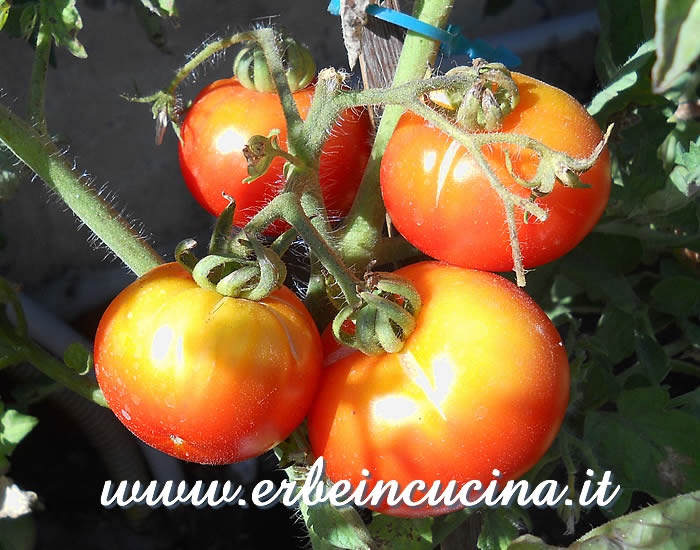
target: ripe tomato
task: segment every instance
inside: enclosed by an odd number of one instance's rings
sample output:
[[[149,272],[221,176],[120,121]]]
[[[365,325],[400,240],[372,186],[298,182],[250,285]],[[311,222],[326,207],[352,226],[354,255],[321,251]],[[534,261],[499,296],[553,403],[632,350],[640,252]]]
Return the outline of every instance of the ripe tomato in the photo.
[[[302,420],[314,396],[321,368],[321,348],[318,332],[309,314],[295,295],[285,286],[260,302],[225,297],[197,286],[188,273],[175,262],[157,267],[130,285],[115,298],[101,319],[96,336],[94,357],[97,380],[110,407],[125,426],[146,443],[179,459],[209,464],[225,464],[260,455],[287,437]]]
[[[424,303],[417,317],[417,326],[399,353],[368,357],[359,352],[342,354],[333,343],[323,351],[336,361],[324,369],[319,392],[309,414],[309,435],[314,455],[325,457],[327,474],[333,482],[346,478],[354,486],[366,478],[361,475],[363,467],[370,472],[368,491],[379,481],[396,480],[401,488],[414,480],[423,480],[429,487],[438,480],[444,488],[451,479],[460,484],[473,480],[490,483],[493,469],[501,470],[503,480],[517,478],[536,463],[551,444],[564,417],[569,395],[569,370],[566,352],[556,328],[531,298],[506,279],[494,274],[466,269],[435,262],[423,262],[404,267],[396,272],[414,283]],[[402,516],[430,516],[450,511],[444,508],[398,506],[390,509],[385,503],[378,508],[385,513]]]
[[[218,216],[229,203],[221,194],[226,193],[236,199],[235,225],[242,226],[267,202],[278,192],[282,185],[283,158],[276,158],[265,175],[250,183],[241,183],[248,176],[247,165],[242,150],[252,135],[267,135],[274,128],[280,129],[279,142],[284,149],[286,142],[286,125],[278,94],[248,90],[234,78],[215,81],[201,92],[187,112],[181,131],[179,154],[181,170],[188,187],[199,203],[211,213]],[[343,216],[349,211],[363,174],[370,150],[370,125],[368,113],[348,110],[341,115],[339,124],[334,128],[324,147],[320,162],[320,179],[324,201],[331,216]],[[306,118],[314,91],[313,85],[293,93],[302,118]],[[277,223],[269,233],[280,233],[284,226]]]
[[[381,187],[386,207],[396,228],[412,244],[430,256],[460,266],[493,271],[507,271],[514,268],[503,203],[469,153],[435,127],[413,113],[406,113],[402,117],[386,149],[381,166]],[[536,201],[550,213],[548,219],[542,223],[531,217],[525,224],[522,210],[515,208],[524,267],[534,267],[556,259],[574,248],[591,230],[602,214],[610,193],[610,176],[609,155],[606,148],[592,168],[580,177],[590,188],[581,189],[567,188],[558,182],[550,194]],[[555,150],[562,151],[574,157],[588,157],[603,137],[597,124],[577,101],[563,91],[524,75],[512,73],[520,92],[520,102],[514,111],[505,118],[501,132],[530,136]],[[532,151],[496,144],[482,149],[485,158],[501,182],[513,192],[528,198],[530,191],[517,184],[506,168],[504,151],[509,148],[515,173],[524,178],[532,178],[539,160]]]

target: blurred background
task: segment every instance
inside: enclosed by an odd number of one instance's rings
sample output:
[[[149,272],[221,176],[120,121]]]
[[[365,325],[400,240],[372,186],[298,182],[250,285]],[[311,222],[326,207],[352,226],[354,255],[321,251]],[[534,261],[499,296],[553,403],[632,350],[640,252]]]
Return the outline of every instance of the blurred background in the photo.
[[[46,110],[49,129],[75,161],[116,206],[130,216],[161,254],[170,260],[175,244],[187,236],[206,238],[214,219],[194,201],[179,173],[176,136],[169,131],[161,147],[154,146],[154,123],[148,106],[126,102],[120,94],[148,94],[168,84],[176,68],[205,41],[254,24],[274,23],[283,26],[312,50],[319,67],[348,68],[338,18],[327,13],[325,0],[291,2],[278,0],[178,0],[179,22],[164,22],[165,35],[157,46],[147,38],[130,0],[77,0],[84,26],[78,37],[90,56],[83,61],[62,49],[54,49],[48,77]],[[303,526],[281,505],[266,511],[233,507],[218,510],[182,508],[173,511],[105,510],[98,504],[104,480],[140,477],[147,479],[231,480],[252,485],[259,479],[283,479],[269,456],[228,469],[182,464],[142,447],[108,412],[63,391],[31,409],[41,422],[13,455],[11,475],[22,488],[38,493],[43,510],[34,515],[37,548],[282,548],[305,548]],[[90,235],[38,179],[24,182],[10,199],[0,202],[0,274],[21,287],[33,335],[58,356],[68,343],[79,338],[89,347],[97,322],[109,302],[134,276],[105,250],[88,243]],[[466,36],[509,48],[524,60],[519,70],[566,90],[585,104],[598,88],[593,63],[599,24],[594,0],[458,0],[450,19]],[[24,115],[33,51],[27,43],[0,33],[0,98],[16,112]],[[231,75],[232,53],[199,70],[196,78],[180,89],[188,100],[210,81]],[[440,59],[444,71],[458,63],[453,59]],[[0,377],[0,397],[11,381]],[[413,3],[401,2],[402,11],[410,12]]]

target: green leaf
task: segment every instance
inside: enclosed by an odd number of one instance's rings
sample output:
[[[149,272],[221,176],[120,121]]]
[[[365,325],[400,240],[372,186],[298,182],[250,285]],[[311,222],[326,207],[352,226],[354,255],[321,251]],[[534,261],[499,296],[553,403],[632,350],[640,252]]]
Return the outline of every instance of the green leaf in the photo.
[[[469,517],[472,512],[468,507],[464,509],[434,518],[432,528],[432,541],[434,546],[442,543],[449,535],[451,533]]]
[[[562,550],[562,547],[548,545],[541,539],[535,536],[527,534],[516,539],[508,546],[508,550]]]
[[[650,72],[654,57],[654,44],[651,40],[642,44],[630,59],[612,75],[610,83],[602,90],[595,95],[588,107],[589,113],[596,118],[601,125],[606,126],[611,114],[622,110],[632,103],[641,104],[655,103],[657,100],[651,92]]]
[[[679,317],[684,317],[700,314],[700,280],[691,277],[679,276],[664,278],[651,289],[651,303],[654,308],[660,311]]]
[[[672,402],[673,406],[677,407],[697,417],[700,417],[700,386],[694,390],[673,398]]]
[[[697,549],[700,544],[700,490],[667,500],[613,520],[589,532],[569,547],[569,550],[686,550]],[[560,547],[550,546],[540,539],[531,535],[525,535],[513,541],[507,550],[561,550]]]
[[[633,236],[641,241],[647,253],[657,253],[664,250],[687,247],[694,249],[700,246],[700,201],[697,205],[692,202],[683,207],[670,213],[656,214],[652,221],[615,221],[600,223],[593,231],[611,235]]]
[[[659,384],[667,375],[670,369],[669,359],[664,349],[657,341],[653,330],[650,325],[648,316],[644,315],[639,315],[635,321],[634,337],[635,339],[635,351],[641,367],[648,379],[653,384]]]
[[[640,45],[653,37],[654,33],[654,0],[625,1],[615,0],[598,0],[601,27],[595,61],[596,70],[600,80],[604,83],[608,83],[617,72],[620,66],[626,63]]]
[[[618,412],[591,411],[587,413],[584,425],[584,438],[594,451],[602,467],[614,473],[616,483],[627,489],[643,491],[657,498],[665,498],[700,486],[700,466],[694,458],[700,456],[700,419],[674,407],[666,391],[657,386],[630,390],[622,393],[617,400]]]
[[[597,269],[610,273],[626,274],[632,272],[639,266],[642,259],[643,249],[639,239],[632,237],[591,233],[582,244],[582,254],[595,255],[595,265]]]
[[[620,395],[617,401],[617,407],[623,415],[633,416],[639,410],[643,408],[660,411],[670,405],[670,398],[668,392],[659,386],[642,388],[624,392]]]
[[[584,289],[592,301],[605,301],[623,311],[632,313],[638,307],[639,301],[628,279],[619,273],[612,273],[605,268],[603,263],[596,260],[590,261],[586,267],[580,263],[583,255],[581,251],[575,249],[562,265],[562,271],[573,282]]]
[[[481,531],[477,543],[479,550],[507,550],[510,544],[519,534],[519,527],[522,519],[523,513],[521,509],[517,507],[510,508],[501,507],[487,510],[482,514],[483,520]]]
[[[581,409],[586,410],[597,408],[616,397],[620,390],[620,385],[617,379],[612,372],[607,360],[602,365],[597,361],[592,361],[584,364],[583,371],[584,377],[581,389]]]
[[[697,140],[689,144],[689,151],[680,155],[680,159],[678,160],[678,164],[687,168],[692,175],[692,182],[697,183],[700,178],[700,136]]]
[[[25,12],[32,12],[36,13],[38,8],[38,2],[35,0],[10,0],[12,10],[10,8],[3,31],[9,36],[15,38],[22,38],[27,40],[31,37],[34,27],[30,27],[28,34],[24,34],[24,28],[22,22],[23,17],[26,18]]]
[[[682,495],[618,518],[590,531],[571,547],[572,550],[623,550],[627,549],[686,550],[697,548],[700,543],[700,490],[696,492]]]
[[[428,550],[432,548],[432,518],[419,518],[413,519],[392,517],[378,513],[368,525],[369,531],[375,544],[372,548],[400,548],[404,550]]]
[[[617,364],[634,353],[635,347],[634,325],[635,321],[632,314],[610,305],[603,311],[594,334],[589,340],[591,346],[603,357],[607,358],[610,366]]]
[[[698,30],[700,26],[700,0],[657,0],[655,19],[656,23],[656,46],[657,58],[652,71],[654,90],[658,93],[662,93],[672,87],[681,75],[687,71],[700,54],[700,40],[698,40]]]
[[[10,9],[11,6],[7,0],[0,0],[0,30],[3,28],[6,22],[9,15]]]
[[[8,456],[25,436],[34,428],[38,422],[38,418],[23,414],[13,409],[5,410],[0,419],[0,455]]]
[[[87,53],[82,45],[77,38],[77,34],[83,28],[82,20],[76,6],[76,0],[42,0],[40,11],[42,21],[49,26],[52,34],[57,45],[65,47],[76,57],[81,58],[87,58]]]
[[[659,150],[673,127],[668,121],[668,115],[660,108],[636,107],[624,114],[629,120],[616,132],[617,140],[611,147],[613,158],[612,168],[613,184],[610,201],[606,214],[624,217],[639,216],[646,214],[649,208],[646,202],[648,196],[664,188],[667,180],[668,174],[659,156]],[[639,140],[639,135],[644,135],[645,140]]]
[[[680,153],[677,158],[677,163],[670,175],[670,179],[674,186],[686,199],[694,196],[698,191],[700,180],[700,137],[694,142],[689,143],[689,151]]]
[[[142,27],[146,33],[150,42],[160,50],[165,53],[170,53],[167,43],[166,29],[161,15],[148,9],[141,3],[136,3],[134,6],[137,17]]]
[[[177,16],[178,12],[175,4],[175,0],[141,0],[141,4],[153,13],[165,18],[165,16],[172,17]]]
[[[36,529],[32,515],[24,515],[20,517],[12,519],[0,519],[0,550],[33,550],[36,545]]]
[[[22,39],[29,40],[34,32],[39,15],[38,6],[34,4],[30,4],[23,8],[19,20],[19,28]]]
[[[348,506],[340,508],[334,507],[328,503],[323,503],[309,507],[302,502],[299,507],[304,518],[314,550],[333,550],[337,549],[358,550],[369,550],[373,548],[371,536],[356,510]]]
[[[87,374],[93,368],[93,361],[92,354],[82,345],[78,343],[72,343],[65,349],[63,358],[66,365],[77,372],[81,375]]]

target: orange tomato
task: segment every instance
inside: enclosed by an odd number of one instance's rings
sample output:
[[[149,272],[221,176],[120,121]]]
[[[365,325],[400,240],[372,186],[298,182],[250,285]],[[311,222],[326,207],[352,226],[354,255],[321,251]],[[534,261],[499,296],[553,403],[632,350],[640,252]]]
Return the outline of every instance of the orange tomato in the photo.
[[[308,427],[313,453],[325,459],[327,475],[334,481],[348,479],[356,488],[365,478],[361,469],[369,470],[368,491],[379,481],[397,481],[401,488],[415,480],[423,480],[429,487],[438,480],[444,488],[451,479],[460,484],[477,479],[485,485],[492,481],[492,469],[500,470],[503,481],[521,476],[543,456],[555,437],[563,419],[569,398],[569,368],[566,352],[557,331],[543,311],[527,294],[499,275],[425,261],[396,271],[415,285],[423,301],[415,329],[399,353],[365,357],[361,352],[339,353],[338,345],[326,340],[325,355],[333,360],[324,370],[318,394],[309,414]],[[444,507],[393,507],[381,502],[378,511],[397,516],[431,516],[451,511]]]
[[[303,419],[315,393],[321,369],[320,337],[310,315],[296,296],[285,286],[260,302],[225,297],[196,285],[189,273],[175,262],[157,267],[130,285],[115,298],[101,319],[95,341],[94,359],[98,383],[110,407],[124,425],[147,444],[180,459],[209,464],[223,464],[242,460],[262,454],[286,438]]]
[[[283,185],[282,171],[285,160],[278,157],[273,161],[266,174],[250,183],[242,183],[243,179],[248,177],[247,164],[242,150],[252,135],[267,135],[273,129],[280,129],[279,143],[285,149],[287,129],[279,97],[276,93],[259,92],[245,88],[234,77],[214,82],[201,91],[187,112],[181,131],[179,154],[181,170],[186,183],[197,201],[211,213],[218,216],[228,204],[222,191],[236,199],[235,225],[242,226],[265,204],[277,194]],[[338,124],[333,128],[321,154],[319,177],[326,206],[331,216],[343,216],[349,211],[360,183],[370,151],[370,120],[367,112],[347,110],[341,114]],[[309,86],[292,94],[302,117],[306,118],[315,88]],[[267,233],[279,233],[284,229],[284,225],[277,223]]]
[[[381,164],[381,186],[385,205],[394,225],[407,240],[429,256],[459,266],[492,271],[507,271],[513,268],[512,254],[502,201],[479,166],[466,150],[419,116],[409,112],[403,115],[388,145]],[[551,193],[537,200],[537,204],[548,211],[548,219],[542,223],[531,217],[526,224],[523,211],[516,207],[517,230],[525,269],[552,261],[574,248],[592,229],[604,211],[609,196],[611,184],[609,154],[606,148],[593,166],[580,177],[590,188],[565,188],[559,181]],[[578,158],[589,157],[603,137],[597,124],[576,100],[561,90],[522,74],[512,73],[520,93],[520,100],[515,110],[506,116],[500,132],[529,136],[556,150]],[[485,159],[501,182],[514,193],[528,198],[530,191],[519,185],[506,169],[504,152],[509,149],[515,173],[527,180],[535,175],[539,159],[531,150],[519,150],[516,146],[495,144],[482,149]]]

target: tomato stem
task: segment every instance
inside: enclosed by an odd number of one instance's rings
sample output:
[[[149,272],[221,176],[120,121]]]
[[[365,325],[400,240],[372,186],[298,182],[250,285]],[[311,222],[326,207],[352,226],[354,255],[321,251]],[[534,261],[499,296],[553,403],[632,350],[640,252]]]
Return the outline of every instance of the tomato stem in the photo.
[[[294,228],[304,240],[314,256],[316,256],[337,282],[348,304],[352,305],[361,303],[357,291],[357,285],[361,283],[351,270],[347,268],[339,254],[328,242],[327,235],[323,235],[326,229],[326,223],[319,211],[319,201],[311,194],[305,193],[300,197],[293,193],[286,192],[280,195],[269,204],[275,203],[282,218]]]
[[[467,134],[447,121],[430,108],[417,100],[411,109],[417,114],[432,123],[449,136],[465,147],[487,177],[492,187],[500,197],[504,207],[509,234],[513,261],[513,269],[515,273],[518,286],[525,286],[525,271],[523,266],[521,249],[517,233],[517,228],[514,209],[515,197],[522,198],[506,189],[495,174],[484,157],[480,148],[470,138],[475,134]]]
[[[263,50],[269,71],[272,77],[282,105],[288,132],[288,149],[291,154],[300,157],[304,160],[308,160],[309,156],[307,152],[306,141],[303,134],[303,128],[304,124],[293,97],[279,51],[276,32],[271,28],[260,28],[252,33]]]
[[[46,79],[51,48],[51,33],[46,23],[42,19],[38,30],[31,76],[28,107],[29,121],[40,133],[45,134],[47,131],[44,108]]]
[[[384,151],[405,107],[390,104],[384,111],[361,184],[350,212],[346,220],[345,228],[340,236],[340,247],[346,260],[359,266],[365,266],[372,259],[375,246],[381,235],[385,220],[385,209],[381,196],[379,181],[379,170]],[[427,66],[435,59],[439,44],[434,41],[416,33],[408,31],[393,80],[394,86],[423,77]],[[453,6],[453,0],[427,0],[423,2],[416,2],[413,12],[414,17],[431,25],[442,28],[446,23]]]
[[[215,54],[243,41],[252,40],[256,40],[252,31],[234,33],[232,36],[209,43],[203,48],[182,67],[176,73],[175,77],[166,90],[166,94],[173,96],[181,83],[188,77],[191,72],[208,59]]]
[[[4,106],[0,105],[0,140],[25,164],[36,173],[95,234],[130,268],[139,276],[163,262],[160,257],[145,240],[134,231],[129,222],[120,216],[77,171],[60,152],[56,146],[47,136],[39,134],[37,130],[22,120]]]
[[[89,376],[79,374],[57,359],[33,342],[24,342],[22,352],[24,359],[48,377],[64,386],[70,390],[95,403],[104,407],[109,407],[102,392],[95,381]]]

